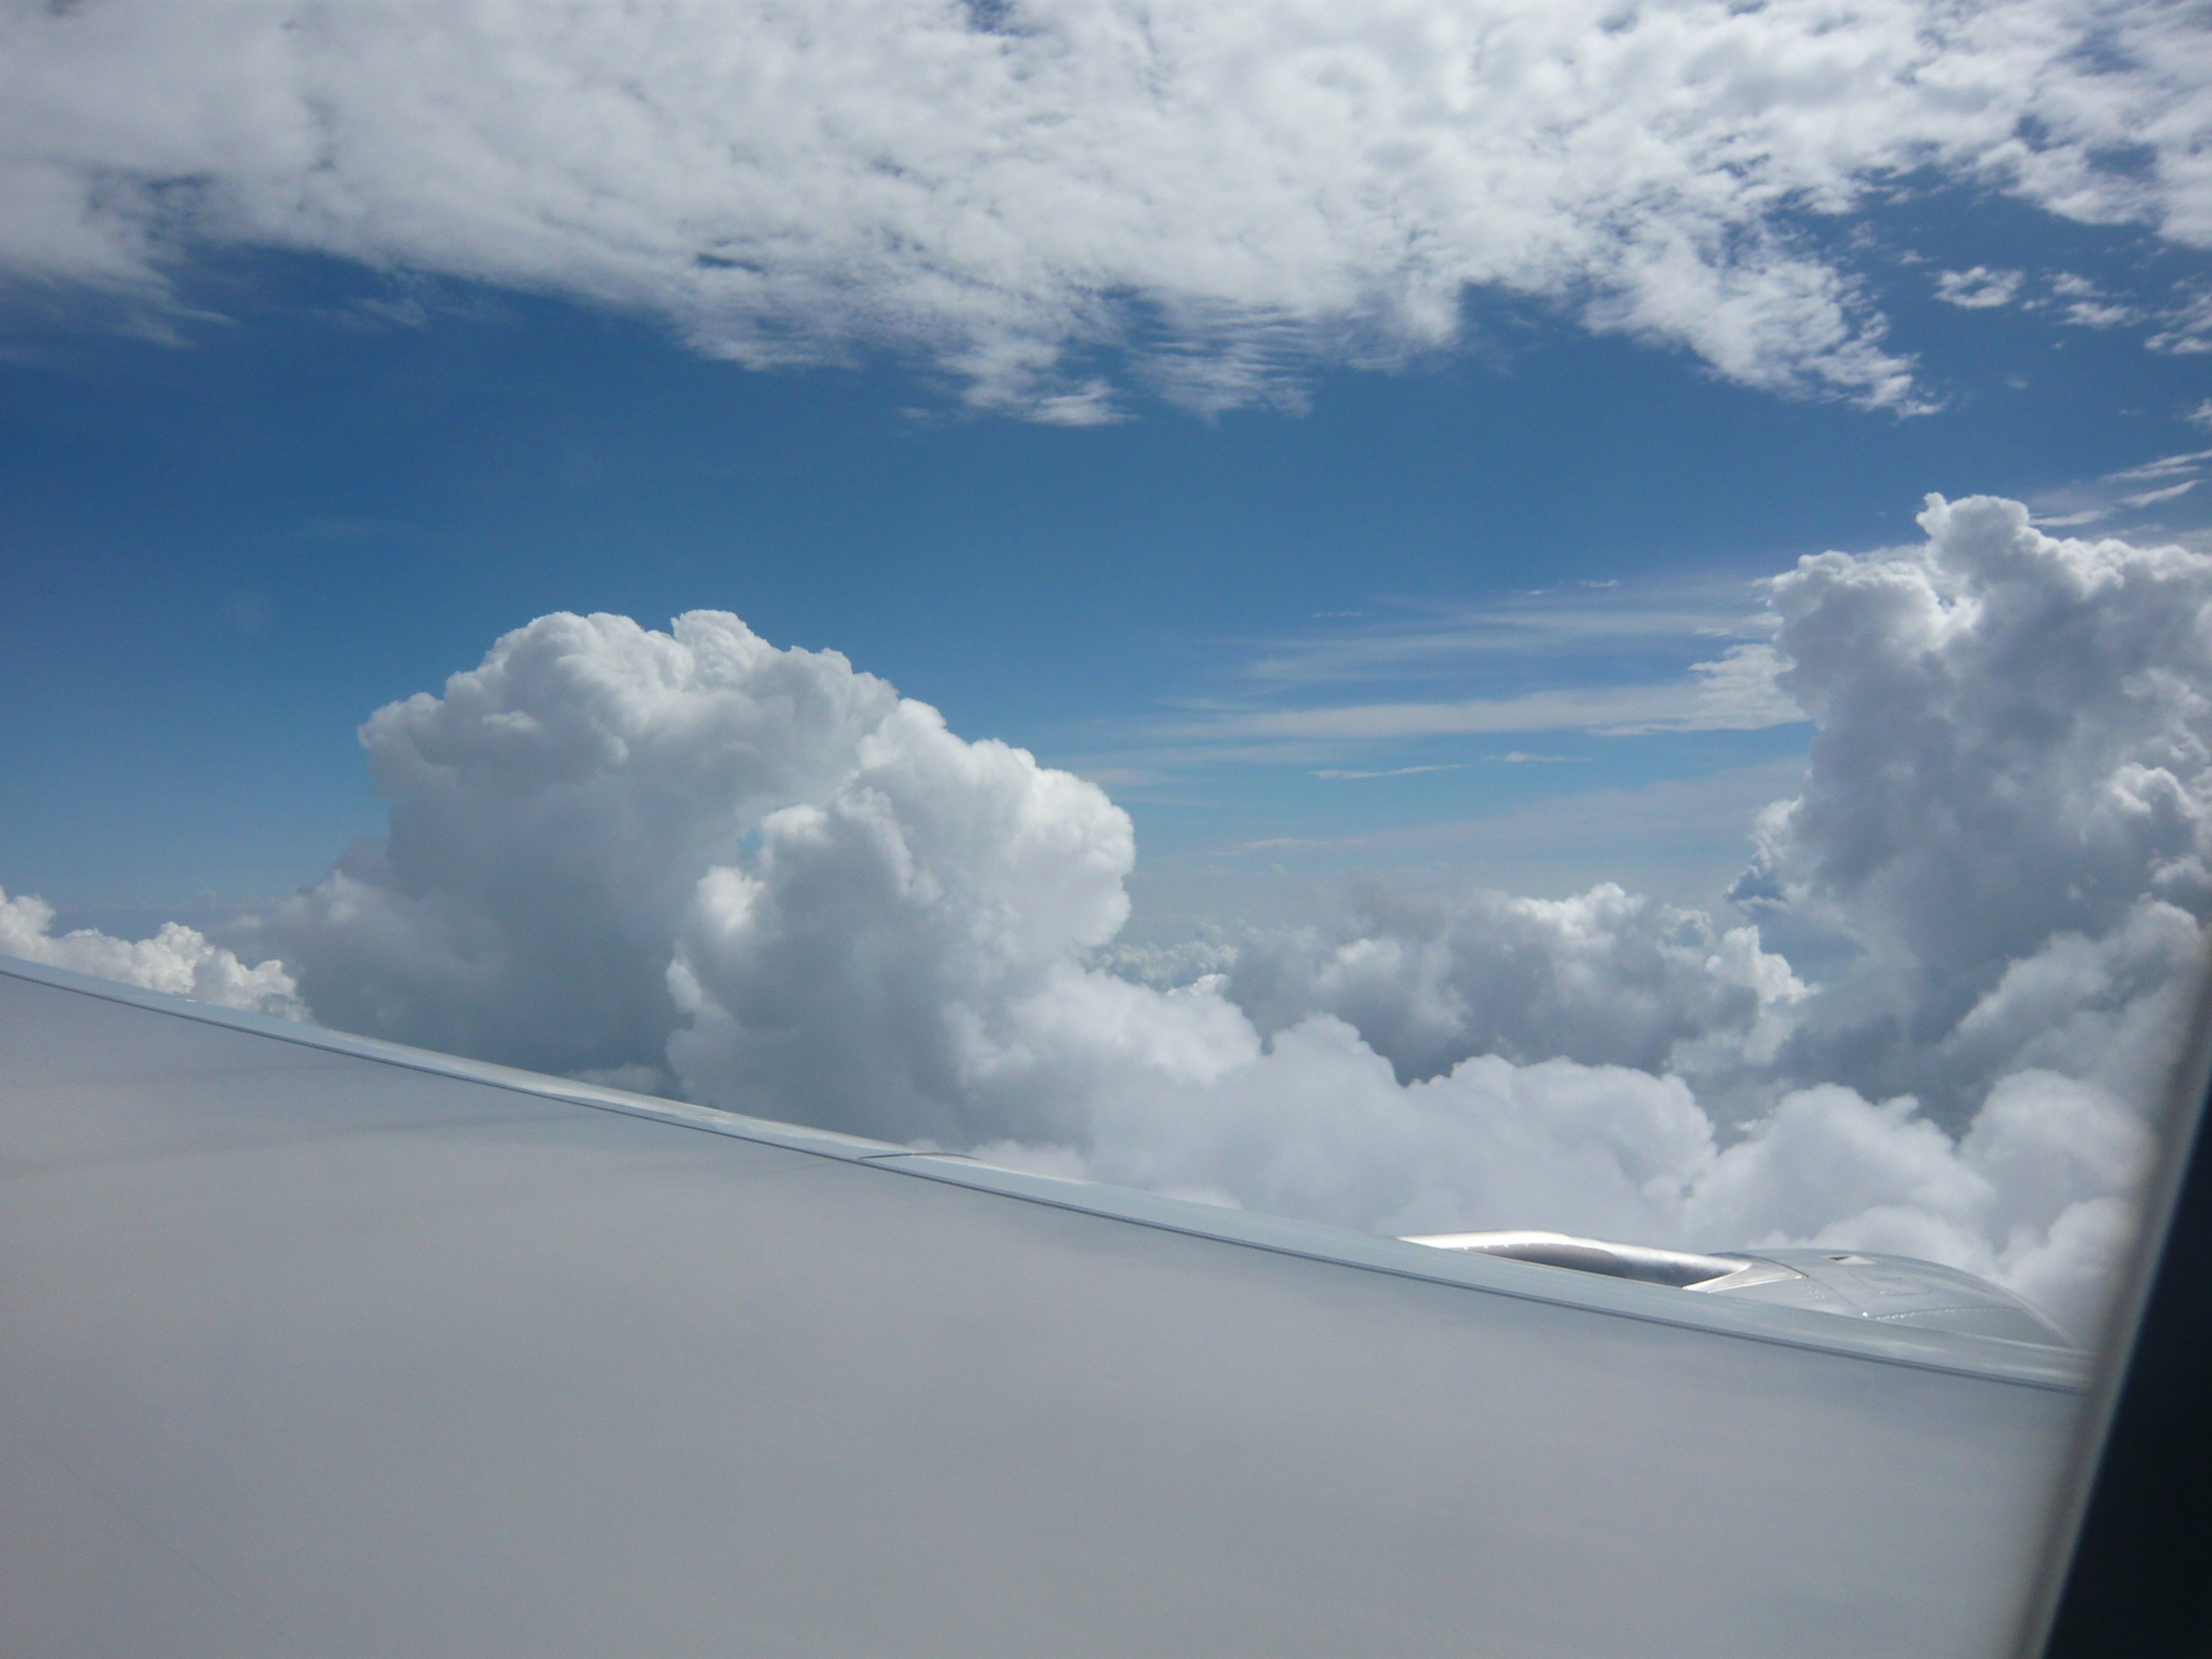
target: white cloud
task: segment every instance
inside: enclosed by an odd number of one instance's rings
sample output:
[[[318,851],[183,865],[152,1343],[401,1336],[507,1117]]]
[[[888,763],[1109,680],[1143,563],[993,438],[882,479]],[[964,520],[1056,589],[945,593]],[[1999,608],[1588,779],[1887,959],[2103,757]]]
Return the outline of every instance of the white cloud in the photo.
[[[1924,546],[1871,559],[1831,553],[1808,559],[1771,586],[1784,623],[1776,643],[1792,662],[1781,682],[1816,721],[1807,788],[1761,820],[1759,856],[1735,892],[1775,946],[1796,959],[1824,935],[1860,954],[1856,969],[1826,990],[1795,1039],[1797,1076],[1919,1095],[1955,1119],[1996,1057],[1961,1072],[1944,1038],[2002,986],[2008,969],[2053,950],[2066,935],[2108,944],[2128,935],[2154,902],[2188,918],[2188,946],[2151,976],[2157,981],[2197,950],[2194,930],[2212,901],[2212,559],[2179,549],[2053,538],[2033,529],[2020,505],[1983,497],[1953,503],[1930,497]]]
[[[2066,319],[2077,325],[2096,329],[2117,327],[2138,320],[2139,313],[2132,307],[2107,301],[2078,301],[2069,305],[2065,313]]]
[[[2179,303],[2159,316],[2160,329],[2145,342],[2151,349],[2180,355],[2197,355],[2212,352],[2212,287],[2198,286],[2185,290]]]
[[[1417,738],[1581,730],[1616,736],[1703,730],[1753,730],[1802,720],[1805,716],[1776,681],[1782,665],[1771,646],[1747,641],[1729,646],[1717,659],[1692,663],[1688,678],[1619,685],[1589,685],[1525,692],[1507,696],[1325,705],[1286,708],[1232,708],[1160,722],[1146,734],[1158,744],[1183,746],[1241,741],[1274,744],[1364,743]]]
[[[1776,931],[1844,963],[1812,988],[1759,934],[1606,888],[1559,903],[1479,894],[1424,905],[1382,893],[1329,933],[1247,936],[1226,971],[1168,995],[1085,969],[1104,914],[1093,906],[1009,956],[977,895],[1021,890],[976,872],[1036,866],[968,836],[940,854],[933,825],[970,762],[939,728],[906,758],[896,792],[856,776],[854,799],[714,890],[678,965],[700,1027],[672,1048],[688,1087],[758,1109],[797,1087],[831,1121],[884,1133],[880,1109],[951,1145],[1015,1144],[1100,1176],[1389,1230],[1535,1224],[1709,1245],[1808,1239],[1907,1249],[2036,1287],[2060,1316],[2086,1322],[2111,1260],[2202,951],[2205,644],[2212,562],[2177,550],[2053,541],[2009,502],[1930,503],[1925,545],[1880,556],[1813,558],[1773,584],[1785,683],[1821,723],[1806,793],[1769,813],[1746,897]],[[986,823],[1029,826],[1043,815],[1046,775],[998,759]],[[1089,850],[1085,882],[1123,856],[1095,799],[1068,799],[1064,839]],[[810,1068],[792,1058],[857,1030],[902,1034],[867,1055]],[[871,892],[892,896],[863,927],[844,903]],[[843,895],[823,937],[808,893]]]
[[[1978,264],[1964,270],[1947,270],[1936,274],[1937,297],[1947,303],[1963,308],[1974,309],[2000,307],[2013,301],[2024,279],[2024,273],[2017,270],[1995,269]]]
[[[1737,579],[1692,578],[1626,586],[1618,580],[1577,581],[1571,590],[1540,590],[1495,597],[1478,605],[1322,614],[1331,627],[1255,642],[1254,658],[1238,670],[1239,678],[1258,687],[1306,688],[1335,684],[1415,682],[1465,672],[1470,664],[1492,659],[1575,661],[1599,650],[1711,648],[1711,643],[1765,627],[1753,585]]]
[[[2137,308],[2118,300],[2090,278],[2076,273],[2059,272],[2050,279],[2051,294],[2063,305],[2060,315],[2067,322],[2083,328],[2105,329],[2140,321],[2142,316]]]
[[[956,738],[927,705],[903,702],[860,741],[851,770],[823,801],[782,807],[763,822],[759,852],[741,868],[720,865],[701,878],[677,936],[668,982],[691,1022],[668,1045],[672,1066],[692,1091],[770,1116],[793,1115],[884,1138],[968,1145],[990,1138],[1065,1139],[1082,1134],[1080,1073],[1115,1025],[1149,1018],[1157,993],[1083,968],[1084,956],[1110,941],[1128,915],[1123,882],[1134,860],[1130,822],[1093,784],[1038,766],[1024,750]],[[1200,1047],[1235,1040],[1227,1013],[1187,1037]]]
[[[658,1061],[678,1018],[664,984],[672,939],[702,872],[734,856],[766,813],[797,800],[824,798],[852,768],[861,741],[898,703],[893,690],[833,652],[774,649],[727,614],[696,612],[659,634],[619,617],[549,616],[498,641],[478,668],[449,678],[442,698],[422,695],[379,710],[361,730],[374,782],[394,803],[388,836],[351,848],[323,883],[276,907],[248,932],[255,948],[280,951],[320,1018],[346,1028],[562,1073]]]
[[[1756,929],[1718,930],[1703,912],[1665,905],[1608,884],[1562,902],[1487,892],[1420,896],[1370,884],[1340,915],[1301,927],[1256,931],[1243,942],[1224,989],[1268,1034],[1322,1011],[1346,1021],[1406,1079],[1435,1077],[1473,1055],[1494,1054],[1521,1063],[1557,1058],[1654,1070],[1680,1070],[1677,1046],[1725,1031],[1740,1045],[1751,1043],[1762,1017],[1805,994],[1785,961],[1761,951]]]
[[[1717,659],[1692,663],[1691,672],[1697,677],[1692,706],[1681,715],[1656,718],[1647,724],[1628,723],[1596,728],[1601,732],[1625,735],[1646,731],[1681,730],[1751,730],[1803,720],[1804,714],[1777,679],[1787,663],[1772,646],[1759,643],[1730,645]]]
[[[2206,462],[2212,459],[2212,450],[2166,455],[2134,467],[2109,473],[2094,481],[2073,483],[2039,497],[2039,509],[2033,522],[2044,530],[2070,528],[2097,522],[2187,495],[2194,489]]]
[[[2129,482],[2160,480],[2192,474],[2208,459],[2212,459],[2212,450],[2168,455],[2141,465],[2105,475],[2106,481]]]
[[[1465,769],[1471,763],[1460,762],[1423,764],[1373,770],[1326,769],[1314,770],[1312,776],[1327,781],[1361,781],[1424,775],[1440,771]]]
[[[1348,613],[1321,629],[1230,645],[1252,653],[1224,673],[1222,691],[1169,715],[1130,723],[1117,734],[1124,746],[1096,757],[1164,775],[1200,766],[1258,761],[1299,766],[1330,780],[1398,775],[1440,762],[1372,752],[1372,746],[1429,738],[1581,731],[1615,737],[1698,731],[1755,730],[1804,720],[1775,679],[1781,665],[1769,641],[1778,619],[1765,606],[1759,584],[1740,578],[1692,577],[1660,584],[1607,581],[1494,596],[1477,605]]]
[[[11,899],[0,890],[0,953],[218,1005],[289,1018],[305,1017],[294,981],[280,961],[270,959],[249,967],[230,950],[211,945],[199,931],[173,922],[164,925],[152,939],[128,942],[93,929],[78,929],[57,937],[52,933],[54,908],[36,896],[20,895]]]
[[[1714,1248],[1809,1240],[1929,1255],[1998,1277],[2085,1328],[2130,1227],[2130,1199],[2187,1000],[2197,993],[2212,888],[2212,560],[2178,549],[2051,538],[2014,502],[1930,498],[1918,546],[1807,559],[1769,586],[1779,624],[1753,679],[1790,695],[1817,725],[1803,790],[1761,814],[1741,926],[1603,885],[1567,900],[1372,891],[1336,918],[1146,951],[1117,945],[1135,849],[1128,818],[1096,787],[998,742],[972,742],[833,653],[775,650],[726,614],[692,613],[663,635],[617,617],[548,617],[499,641],[479,667],[374,715],[362,729],[375,779],[394,799],[389,837],[353,848],[329,878],[240,932],[283,959],[251,970],[185,929],[141,945],[50,933],[44,907],[13,901],[9,947],[195,989],[242,997],[301,994],[331,1023],[550,1069],[620,1078],[760,1113],[1387,1231],[1523,1224]]]
[[[2198,481],[2191,477],[2174,484],[2141,492],[2123,498],[2126,506],[2139,508],[2176,498],[2194,489]]]
[[[1745,384],[1911,406],[1911,374],[1856,279],[1822,257],[1823,226],[1909,174],[1988,185],[2079,221],[2139,222],[2178,242],[2212,245],[2211,56],[2190,8],[2050,0],[1995,9],[1882,0],[1841,11],[1820,0],[1742,6],[1404,0],[1350,8],[1304,0],[1247,0],[1164,12],[1125,0],[1024,0],[991,23],[955,0],[808,0],[795,6],[667,0],[612,9],[276,0],[222,10],[9,0],[0,14],[0,262],[19,279],[92,286],[155,307],[179,259],[204,246],[268,245],[580,297],[660,315],[701,349],[757,365],[835,360],[881,346],[918,354],[966,379],[973,401],[1077,423],[1113,418],[1118,394],[1071,357],[1094,343],[1131,343],[1133,376],[1200,408],[1289,395],[1312,362],[1387,362],[1453,341],[1469,287],[1544,298],[1595,326],[1680,345]]]
[[[1164,990],[1185,987],[1224,972],[1233,965],[1241,952],[1218,925],[1203,927],[1198,936],[1164,945],[1119,941],[1091,954],[1091,962],[1120,976]]]

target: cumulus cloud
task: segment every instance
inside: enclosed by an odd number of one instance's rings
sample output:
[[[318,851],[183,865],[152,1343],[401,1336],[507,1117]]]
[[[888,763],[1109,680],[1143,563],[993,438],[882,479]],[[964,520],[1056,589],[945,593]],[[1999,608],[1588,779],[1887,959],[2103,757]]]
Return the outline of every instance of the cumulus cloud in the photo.
[[[1406,0],[1356,7],[1252,0],[1163,12],[1124,0],[809,0],[799,5],[666,0],[619,8],[274,0],[211,15],[157,7],[8,0],[0,13],[0,268],[34,283],[88,286],[158,307],[178,261],[208,246],[284,247],[573,296],[660,315],[702,349],[755,365],[835,360],[879,347],[917,354],[964,379],[973,401],[1071,423],[1114,419],[1121,388],[1076,365],[1099,344],[1127,349],[1136,380],[1199,408],[1290,395],[1303,364],[1387,362],[1453,341],[1469,288],[1541,298],[1589,325],[1676,344],[1746,385],[1911,406],[1912,375],[1856,277],[1826,251],[1825,227],[1911,174],[1996,189],[2076,221],[2137,223],[2182,244],[2212,245],[2212,51],[2191,7],[2049,0],[1994,9],[1885,0],[1840,10],[1819,0],[1744,6]]]
[[[2000,1081],[1969,1132],[1954,1139],[1899,1099],[1878,1105],[1834,1085],[1789,1093],[1747,1134],[1725,1146],[1681,1078],[1556,1060],[1525,1066],[1479,1055],[1437,1077],[1404,1086],[1347,1024],[1320,1016],[1282,1033],[1270,1050],[1201,1081],[1116,1077],[1097,1102],[1087,1158],[1031,1162],[1018,1144],[981,1148],[983,1155],[1050,1172],[1238,1198],[1261,1208],[1396,1233],[1543,1224],[1621,1239],[1743,1248],[1802,1243],[1888,1251],[1947,1261],[2008,1284],[2085,1331],[2132,1235],[2130,1196],[2147,1164],[2152,1141],[2142,1116],[2108,1093],[2047,1072],[2016,1073]]]
[[[477,668],[449,678],[442,697],[422,694],[379,710],[361,730],[374,784],[394,802],[387,836],[356,844],[322,883],[253,921],[243,935],[295,966],[301,990],[321,1018],[348,1029],[561,1073],[659,1063],[678,1014],[665,984],[672,944],[703,872],[738,855],[767,815],[795,801],[825,798],[854,768],[862,740],[899,706],[895,691],[835,653],[775,649],[726,613],[680,617],[665,634],[617,617],[551,615],[501,639]]]
[[[2126,1231],[2127,1206],[2203,956],[2206,650],[2212,562],[2179,550],[2051,539],[2008,501],[1930,502],[1922,545],[1874,556],[1823,555],[1772,583],[1784,684],[1819,724],[1806,793],[1769,811],[1738,898],[1769,933],[1603,888],[1570,901],[1367,895],[1334,928],[1248,936],[1228,969],[1170,992],[1113,980],[1085,959],[1109,929],[1128,843],[1105,799],[1000,751],[982,757],[925,720],[859,770],[839,799],[773,827],[760,859],[705,883],[676,958],[679,995],[697,1022],[670,1050],[689,1091],[754,1107],[803,1097],[809,1115],[879,1134],[891,1123],[1004,1159],[1392,1231],[1534,1224],[1705,1245],[1810,1240],[1926,1254],[2033,1289],[2060,1316],[2084,1322]],[[1043,845],[1062,847],[1061,902],[1018,934],[992,908],[1037,883]],[[884,1035],[828,1065],[793,1065],[860,1032]],[[946,798],[977,803],[946,835]]]
[[[861,741],[854,769],[824,803],[790,805],[767,817],[750,869],[717,867],[701,880],[678,937],[668,981],[694,1024],[671,1042],[670,1059],[688,1085],[754,1110],[786,1110],[799,1101],[809,1116],[867,1133],[967,1145],[994,1134],[1070,1139],[1082,1135],[1080,1081],[1060,1074],[1087,1067],[1092,1025],[1146,1019],[1155,993],[1081,968],[1083,953],[1109,942],[1125,921],[1134,841],[1128,818],[1097,787],[998,742],[969,743],[949,732],[933,709],[905,702]]]
[[[1976,265],[1966,270],[1939,272],[1936,282],[1937,297],[1948,303],[1967,310],[2003,307],[2014,300],[2025,277],[2022,271]]]
[[[2054,538],[2033,528],[2016,502],[1932,498],[1921,520],[1927,543],[1888,556],[1818,556],[1772,583],[1785,687],[1816,722],[1807,789],[1761,818],[1756,859],[1732,896],[1785,955],[1842,950],[1857,959],[1810,1007],[1783,1061],[1807,1080],[1843,1081],[1882,1093],[1917,1092],[1947,1116],[1966,1110],[1995,1060],[2000,1005],[2064,978],[2084,1008],[2109,1002],[2115,1019],[2136,996],[2165,994],[2212,901],[2212,561],[2179,548]],[[2143,1063],[2154,1074],[2166,1050],[2154,1046]]]
[[[835,653],[776,649],[726,613],[690,613],[664,634],[615,617],[549,616],[498,641],[480,666],[372,716],[361,734],[392,812],[387,836],[352,848],[326,880],[241,926],[236,941],[282,957],[252,969],[185,929],[136,946],[82,934],[56,941],[34,901],[0,908],[10,949],[234,1000],[301,997],[332,1024],[904,1142],[1394,1233],[1528,1225],[1713,1249],[1809,1242],[1924,1255],[1998,1278],[2084,1329],[2121,1251],[2188,1000],[2198,992],[2212,884],[2212,560],[2177,548],[2051,538],[2012,501],[1930,498],[1912,547],[1808,558],[1768,585],[1777,623],[1760,673],[1816,725],[1804,789],[1765,811],[1730,920],[1602,886],[1567,900],[1367,890],[1305,926],[1229,929],[1175,948],[1117,945],[1136,848],[1128,817],[1098,787],[1000,742],[973,742]]]
[[[56,936],[52,932],[55,909],[36,896],[19,895],[11,899],[0,889],[0,953],[222,1006],[295,1018],[306,1017],[294,980],[279,960],[269,959],[250,967],[231,951],[211,944],[199,931],[175,923],[166,923],[153,938],[129,942],[89,928]]]
[[[1762,1020],[1807,994],[1786,961],[1761,949],[1756,928],[1717,929],[1705,912],[1666,905],[1607,884],[1562,902],[1483,892],[1411,895],[1371,882],[1328,923],[1249,933],[1229,969],[1224,988],[1264,1033],[1273,1034],[1319,1011],[1346,1021],[1407,1080],[1436,1076],[1472,1055],[1493,1054],[1520,1063],[1556,1058],[1657,1071],[1680,1071],[1688,1046],[1723,1032],[1737,1045],[1751,1045]]]

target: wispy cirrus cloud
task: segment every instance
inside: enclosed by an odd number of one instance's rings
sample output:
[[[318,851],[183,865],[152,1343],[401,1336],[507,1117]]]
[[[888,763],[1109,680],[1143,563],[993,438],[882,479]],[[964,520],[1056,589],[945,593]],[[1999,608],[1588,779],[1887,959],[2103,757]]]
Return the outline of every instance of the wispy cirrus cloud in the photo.
[[[1352,781],[1501,763],[1571,758],[1522,750],[1429,753],[1455,739],[1575,732],[1613,739],[1686,732],[1747,732],[1802,721],[1805,716],[1776,680],[1786,665],[1770,642],[1778,619],[1765,606],[1759,584],[1733,577],[1692,577],[1663,581],[1608,581],[1504,594],[1474,605],[1402,607],[1378,602],[1294,635],[1219,644],[1215,695],[1187,700],[1152,718],[1124,725],[1086,768],[1143,769],[1153,778],[1223,767],[1297,766],[1326,781]]]
[[[1239,655],[1232,673],[1250,685],[1285,690],[1334,684],[1417,683],[1464,671],[1470,663],[1577,658],[1595,653],[1615,657],[1645,652],[1671,654],[1685,641],[1727,641],[1771,625],[1761,620],[1755,586],[1740,579],[1691,579],[1624,586],[1619,580],[1494,596],[1478,604],[1395,609],[1378,605],[1328,628],[1230,645]]]
[[[1151,729],[1155,737],[1167,740],[1274,739],[1346,743],[1449,736],[1494,735],[1553,731],[1584,731],[1607,736],[1632,736],[1667,731],[1747,730],[1802,720],[1805,715],[1774,682],[1782,664],[1769,646],[1740,643],[1715,659],[1694,663],[1681,679],[1611,686],[1581,686],[1530,691],[1513,696],[1428,702],[1378,702],[1284,708],[1229,708],[1160,723]]]
[[[1365,770],[1335,769],[1317,769],[1312,774],[1316,778],[1328,781],[1366,781],[1416,775],[1464,769],[1471,763],[1457,762],[1406,766],[1380,769]]]
[[[2128,522],[2130,515],[2191,495],[2212,463],[2212,449],[2170,454],[2141,465],[2039,494],[2034,499],[2035,523],[2044,529],[2070,529],[2113,521]],[[2155,530],[2166,526],[2131,525],[2130,528]]]

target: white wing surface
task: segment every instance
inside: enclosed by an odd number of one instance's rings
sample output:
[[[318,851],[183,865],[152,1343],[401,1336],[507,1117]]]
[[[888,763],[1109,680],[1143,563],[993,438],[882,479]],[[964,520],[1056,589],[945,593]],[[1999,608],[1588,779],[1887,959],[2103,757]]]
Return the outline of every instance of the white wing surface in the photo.
[[[1045,1180],[343,1037],[10,963],[0,969],[0,1643],[21,1656],[1668,1656],[1984,1655],[2005,1651],[2038,1558],[2082,1380],[2073,1353],[1775,1308]]]

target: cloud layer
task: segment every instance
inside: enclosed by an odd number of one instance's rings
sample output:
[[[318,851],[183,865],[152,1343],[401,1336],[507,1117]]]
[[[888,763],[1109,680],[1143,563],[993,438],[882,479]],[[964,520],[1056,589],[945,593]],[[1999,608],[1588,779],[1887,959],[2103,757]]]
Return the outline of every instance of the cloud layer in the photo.
[[[0,8],[0,271],[156,306],[178,260],[212,245],[271,246],[584,298],[662,316],[702,349],[757,365],[828,360],[881,347],[918,355],[959,378],[972,401],[1068,422],[1110,418],[1117,391],[1091,367],[1097,346],[1127,348],[1139,380],[1200,408],[1282,395],[1313,362],[1389,362],[1455,340],[1469,288],[1555,302],[1588,325],[1678,344],[1743,384],[1906,406],[1918,395],[1862,284],[1833,257],[1835,219],[1910,179],[2003,190],[2049,212],[2212,246],[2212,36],[2196,7],[2044,0],[1993,8],[1917,0],[1654,3],[1256,0],[1163,10],[1121,0],[807,0],[795,6],[662,0],[622,7],[264,0],[210,14],[96,0],[66,7],[8,0]],[[1989,304],[2000,288],[1969,271],[1952,299]]]
[[[1732,923],[1603,885],[1568,901],[1366,890],[1327,921],[1199,941],[1188,984],[1115,947],[1135,852],[1129,819],[1096,787],[996,741],[972,742],[836,653],[775,649],[726,613],[690,613],[664,635],[615,617],[550,616],[514,632],[444,690],[380,709],[361,730],[376,781],[394,801],[389,836],[354,847],[324,882],[242,925],[234,940],[260,967],[179,927],[141,945],[51,932],[36,900],[0,904],[5,949],[246,1006],[293,1006],[346,1028],[1006,1162],[1392,1232],[1532,1225],[1714,1249],[1808,1241],[1926,1255],[1996,1277],[2084,1328],[2132,1225],[2130,1205],[2202,962],[2212,889],[2212,559],[2178,549],[2051,538],[2011,501],[1929,498],[1920,544],[1869,555],[1822,554],[1769,583],[1779,684],[1817,725],[1804,790],[1761,814]]]

